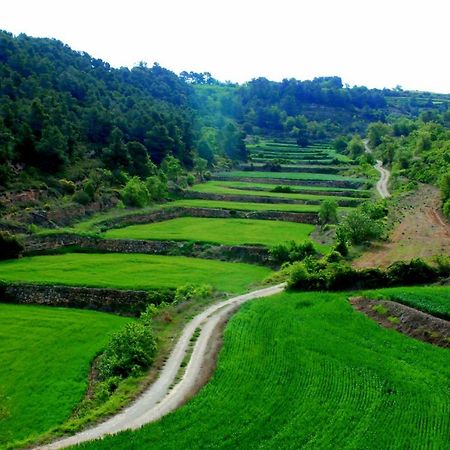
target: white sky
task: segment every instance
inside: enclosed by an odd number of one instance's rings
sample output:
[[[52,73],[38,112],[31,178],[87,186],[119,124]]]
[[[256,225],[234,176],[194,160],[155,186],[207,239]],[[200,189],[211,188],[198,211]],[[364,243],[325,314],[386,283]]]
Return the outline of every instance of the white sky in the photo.
[[[377,87],[394,87],[400,84],[403,88],[450,93],[450,0],[180,0],[0,0],[0,28],[17,34],[23,32],[32,36],[53,37],[63,41],[76,50],[83,50],[116,66],[131,66],[140,61],[156,62],[178,73],[183,70],[209,71],[216,79],[242,82],[261,75],[276,81],[285,78],[311,79],[316,76],[339,75],[345,83]]]

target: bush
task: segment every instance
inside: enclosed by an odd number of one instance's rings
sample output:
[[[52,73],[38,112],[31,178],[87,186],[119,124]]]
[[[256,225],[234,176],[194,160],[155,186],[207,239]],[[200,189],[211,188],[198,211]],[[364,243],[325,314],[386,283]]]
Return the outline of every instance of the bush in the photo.
[[[82,205],[86,205],[90,203],[91,199],[89,195],[84,191],[78,191],[72,196],[72,200],[77,203]]]
[[[134,176],[127,182],[125,186],[121,191],[122,199],[126,206],[133,207],[144,207],[150,204],[150,194],[147,187],[145,183],[136,176]]]
[[[319,220],[322,225],[333,223],[338,223],[338,218],[337,211],[338,207],[337,202],[333,199],[327,199],[322,202],[319,211]]]
[[[17,237],[7,231],[0,231],[0,260],[13,259],[18,258],[24,250],[23,246],[17,238]]]
[[[64,192],[68,194],[74,194],[75,190],[76,190],[76,186],[74,182],[66,179],[60,179],[59,182],[59,184]]]
[[[353,244],[357,245],[383,238],[385,229],[384,224],[377,220],[372,219],[368,213],[359,208],[357,208],[347,215],[337,231],[338,234],[348,240]]]
[[[197,285],[187,284],[177,288],[175,295],[174,302],[177,303],[190,300],[195,298],[196,299],[206,298],[212,296],[213,290],[211,286],[207,284]]]
[[[294,192],[292,188],[289,186],[285,186],[279,185],[274,188],[273,188],[271,192],[282,193],[290,193]]]
[[[418,258],[408,262],[397,262],[390,266],[384,271],[378,268],[372,268],[357,270],[346,264],[335,262],[316,261],[306,258],[304,262],[299,263],[292,268],[288,282],[289,288],[307,290],[333,290],[366,289],[404,285],[425,284],[437,281],[441,277],[446,277],[450,275],[448,267],[435,268]]]
[[[294,242],[296,241],[290,241],[292,242],[279,244],[273,247],[269,251],[270,257],[273,262],[277,264],[282,264],[288,262],[294,262],[303,260],[306,256],[312,256],[317,254],[317,251],[314,245],[311,241],[306,241],[299,243]]]
[[[153,361],[156,350],[156,341],[151,328],[138,321],[126,325],[125,328],[114,334],[105,351],[101,357],[98,366],[100,379],[105,380],[114,377],[125,378],[131,374],[135,374],[149,367]]]

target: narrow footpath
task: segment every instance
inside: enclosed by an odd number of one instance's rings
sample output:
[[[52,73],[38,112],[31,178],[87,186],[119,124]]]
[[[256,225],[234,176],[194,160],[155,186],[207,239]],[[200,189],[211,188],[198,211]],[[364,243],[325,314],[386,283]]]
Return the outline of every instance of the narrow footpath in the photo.
[[[202,375],[203,369],[207,362],[211,340],[214,340],[214,332],[220,324],[242,304],[250,300],[270,296],[282,292],[285,287],[284,283],[255,291],[214,304],[193,318],[186,326],[156,381],[132,404],[121,412],[102,423],[74,435],[37,448],[50,450],[63,448],[99,438],[129,429],[137,429],[148,423],[159,419],[183,404],[198,387],[199,381],[203,379]],[[180,381],[173,387],[185,356],[189,347],[190,340],[197,329],[201,330],[186,369]]]
[[[386,198],[391,197],[387,187],[390,176],[390,171],[382,167],[382,161],[377,159],[374,167],[380,174],[380,178],[376,184],[376,188],[381,198]],[[368,153],[372,153],[372,151],[368,145],[368,141],[366,138],[363,142],[365,147],[365,151]]]

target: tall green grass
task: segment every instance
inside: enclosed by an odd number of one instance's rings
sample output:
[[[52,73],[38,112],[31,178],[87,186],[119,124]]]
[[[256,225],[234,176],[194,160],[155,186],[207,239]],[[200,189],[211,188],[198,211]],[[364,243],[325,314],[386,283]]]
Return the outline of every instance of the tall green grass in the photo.
[[[106,345],[110,334],[122,327],[131,320],[109,314],[80,310],[22,305],[9,305],[0,303],[0,448],[5,448],[15,441],[38,436],[68,419],[77,403],[82,399],[87,387],[89,367],[92,359]]]
[[[226,262],[196,258],[164,256],[156,255],[111,253],[105,254],[88,254],[68,253],[70,254],[26,257],[16,260],[11,260],[0,262],[0,280],[14,282],[21,282],[116,288],[123,289],[147,290],[162,287],[176,287],[187,283],[196,284],[209,283],[217,290],[234,293],[244,291],[251,285],[259,282],[269,274],[270,270],[263,267],[247,264]]]
[[[157,422],[134,432],[128,432],[80,446],[84,449],[104,449],[119,448],[124,450],[159,449],[318,449],[421,449],[440,450],[448,448],[450,428],[450,366],[448,362],[448,350],[435,347],[383,328],[360,313],[353,311],[344,294],[308,293],[287,293],[248,303],[232,318],[225,331],[223,348],[213,378],[188,404]]]

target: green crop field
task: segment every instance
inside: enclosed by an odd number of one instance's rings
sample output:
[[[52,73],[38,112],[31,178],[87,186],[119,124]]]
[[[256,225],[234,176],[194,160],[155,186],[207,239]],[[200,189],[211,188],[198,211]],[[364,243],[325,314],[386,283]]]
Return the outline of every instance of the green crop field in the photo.
[[[320,205],[282,204],[252,203],[250,202],[225,201],[196,199],[184,199],[182,200],[178,200],[170,203],[169,206],[179,206],[203,208],[217,208],[237,210],[256,211],[273,211],[296,212],[304,212],[308,213],[313,212],[319,212]]]
[[[246,190],[218,185],[213,182],[208,182],[193,186],[192,190],[196,192],[206,193],[238,195],[259,196],[278,198],[283,198],[299,200],[313,200],[320,201],[331,198],[325,192],[321,195],[311,194],[289,193],[272,192],[255,190]],[[339,196],[332,196],[337,201],[354,201],[355,199],[351,197]]]
[[[195,188],[208,184],[210,186],[232,188],[243,188],[247,190],[252,190],[257,187],[259,190],[270,191],[281,184],[276,184],[276,180],[273,180],[273,184],[269,183],[259,183],[236,181],[229,180],[231,181],[208,181],[207,183],[195,185]],[[304,186],[289,186],[290,189],[295,192],[312,191],[322,191],[325,196],[327,191],[340,192],[342,196],[346,196],[347,192],[352,194],[350,195],[360,194],[363,198],[371,195],[371,190],[364,190],[360,189],[335,187],[317,186],[306,185]]]
[[[314,226],[309,224],[266,220],[258,220],[231,218],[232,219],[183,217],[162,222],[140,225],[135,225],[122,228],[109,230],[103,235],[107,238],[169,240],[187,240],[216,243],[231,245],[254,244],[260,244],[270,246],[283,242],[293,240],[299,242],[306,240],[310,233],[314,230]]]
[[[46,432],[69,418],[74,407],[82,399],[87,387],[89,366],[91,361],[107,342],[110,334],[123,326],[130,320],[109,314],[71,309],[23,305],[0,304],[0,449],[15,441],[33,437]]]
[[[375,322],[352,309],[345,294],[317,293],[286,293],[248,303],[232,318],[224,333],[224,346],[220,354],[218,366],[210,382],[188,404],[157,422],[134,432],[128,432],[80,446],[84,449],[201,449],[300,449],[420,449],[441,450],[449,448],[450,416],[450,366],[448,362],[448,350],[414,340],[395,331],[382,328]]]
[[[0,280],[15,282],[26,282],[46,284],[57,284],[128,289],[149,289],[163,287],[176,287],[187,283],[198,284],[207,283],[212,285],[216,290],[235,293],[246,290],[251,284],[259,282],[270,273],[269,269],[255,265],[226,262],[196,258],[138,254],[121,254],[117,253],[101,254],[91,254],[71,253],[71,254],[25,257],[18,260],[8,260],[0,263]]]
[[[280,172],[269,172],[247,171],[231,171],[229,172],[218,172],[216,176],[229,177],[231,178],[236,177],[256,178],[279,179],[306,180],[335,181],[345,181],[364,182],[368,180],[361,178],[353,178],[345,176],[333,174],[311,173]]]
[[[363,294],[370,298],[379,298],[386,299],[398,302],[437,316],[450,321],[450,286],[440,286],[418,287],[410,287],[390,288],[364,292]]]

